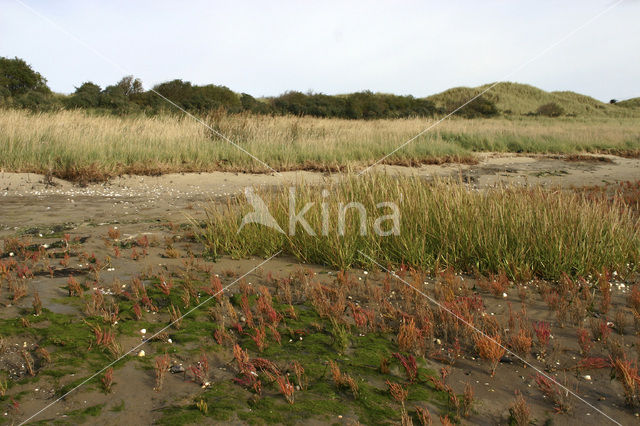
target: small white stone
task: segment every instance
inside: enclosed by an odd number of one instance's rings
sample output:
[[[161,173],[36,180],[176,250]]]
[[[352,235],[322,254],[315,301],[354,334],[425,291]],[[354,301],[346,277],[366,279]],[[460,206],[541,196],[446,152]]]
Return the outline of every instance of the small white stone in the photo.
[[[144,350],[140,350],[138,354],[136,355],[139,357],[143,357],[145,356],[145,352]]]
[[[503,298],[507,298],[508,294],[507,296],[507,293],[503,293]]]
[[[145,330],[144,328],[140,330],[140,333],[144,335],[145,333],[146,335],[146,328]]]
[[[167,341],[168,343],[172,343],[172,339],[170,338],[168,338]]]
[[[587,375],[583,376],[584,379],[588,381],[592,380],[591,379],[591,376],[590,375]]]

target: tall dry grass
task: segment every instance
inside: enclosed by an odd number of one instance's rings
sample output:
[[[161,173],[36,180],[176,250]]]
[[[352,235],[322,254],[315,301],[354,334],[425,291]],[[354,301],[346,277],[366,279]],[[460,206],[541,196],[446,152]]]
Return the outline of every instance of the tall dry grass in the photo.
[[[24,111],[0,110],[0,169],[7,171],[25,171],[51,174],[68,179],[102,179],[121,174],[152,174],[169,172],[226,170],[231,171],[264,172],[266,168],[235,147],[211,134],[208,129],[188,118],[171,116],[100,116],[81,111],[66,111],[34,114]],[[295,117],[214,114],[204,118],[210,125],[277,170],[314,169],[332,170],[364,167],[374,162],[431,124],[432,120],[412,119],[360,121]],[[389,157],[387,163],[407,165],[448,161],[473,161],[473,151],[551,153],[608,152],[640,152],[640,124],[634,119],[552,119],[532,118],[486,120],[458,120],[446,121]]]
[[[296,187],[296,214],[308,202],[316,202],[304,216],[317,235],[311,235],[298,226],[295,235],[289,235],[289,191],[285,188],[261,194],[269,209],[286,234],[255,224],[247,225],[238,232],[244,214],[252,210],[243,197],[231,201],[223,208],[212,206],[200,232],[201,239],[213,255],[229,254],[236,257],[255,255],[267,256],[282,250],[306,262],[326,264],[340,268],[373,265],[360,253],[365,253],[383,265],[408,265],[427,270],[451,266],[457,271],[491,273],[505,271],[512,278],[528,279],[534,276],[556,279],[563,274],[585,276],[606,270],[622,273],[635,267],[640,253],[640,230],[638,221],[624,205],[615,202],[595,201],[573,192],[560,192],[536,188],[506,188],[481,191],[474,191],[459,183],[440,181],[430,184],[418,178],[372,174],[361,177],[348,176],[329,187],[329,196],[322,197],[323,187],[301,184]],[[390,214],[390,210],[375,207],[378,202],[391,201],[398,205],[401,215],[399,235],[380,236],[373,232],[375,220],[382,215]],[[344,235],[340,235],[337,226],[340,206],[353,201],[362,203],[367,211],[366,235],[361,235],[359,215],[353,210],[348,211]],[[320,202],[326,202],[330,226],[328,235],[321,235],[323,216]],[[388,230],[391,222],[387,221],[381,224]]]

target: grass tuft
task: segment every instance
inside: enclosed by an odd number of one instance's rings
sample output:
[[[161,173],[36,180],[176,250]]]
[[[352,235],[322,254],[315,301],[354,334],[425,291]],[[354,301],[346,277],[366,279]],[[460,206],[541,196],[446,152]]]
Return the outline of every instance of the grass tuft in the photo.
[[[238,232],[244,214],[253,211],[243,198],[233,200],[223,207],[213,206],[208,209],[207,218],[199,231],[200,238],[214,257],[225,254],[240,258],[254,255],[269,256],[281,250],[305,262],[325,264],[341,269],[375,266],[360,253],[365,253],[382,265],[407,265],[431,272],[447,266],[462,272],[498,273],[504,271],[511,279],[528,279],[538,277],[557,280],[564,274],[571,276],[585,276],[606,270],[624,273],[634,268],[638,261],[640,246],[638,221],[623,203],[592,200],[572,192],[552,191],[540,187],[526,188],[499,188],[482,191],[471,190],[463,184],[440,181],[431,184],[417,178],[374,174],[361,177],[348,176],[331,185],[326,200],[321,196],[324,188],[301,183],[296,186],[296,214],[308,202],[315,202],[304,216],[317,235],[309,235],[299,224],[294,235],[287,235],[258,224],[248,224]],[[274,218],[286,232],[289,227],[289,187],[261,194]],[[374,232],[377,218],[391,213],[390,208],[376,208],[377,202],[395,202],[400,210],[399,235],[379,236]],[[351,201],[362,202],[367,213],[365,223],[360,222],[360,215],[354,208],[345,213],[344,235],[338,234],[339,209]],[[329,220],[329,233],[322,235],[323,214],[320,202],[325,202]],[[378,223],[379,229],[391,231],[392,220]],[[360,235],[363,224],[367,235]]]

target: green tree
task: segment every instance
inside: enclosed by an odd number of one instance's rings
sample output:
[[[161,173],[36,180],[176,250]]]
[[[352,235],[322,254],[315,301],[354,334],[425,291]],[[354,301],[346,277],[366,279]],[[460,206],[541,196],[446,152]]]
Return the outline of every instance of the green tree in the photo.
[[[269,114],[272,110],[270,106],[267,102],[259,101],[249,94],[243,92],[240,96],[240,100],[243,111],[248,111],[253,113],[262,114]]]
[[[92,82],[84,82],[81,86],[76,88],[75,92],[68,98],[67,103],[68,106],[74,108],[83,108],[98,107],[101,100],[101,90],[100,86]]]
[[[131,110],[129,102],[127,97],[122,87],[116,85],[108,86],[101,92],[99,106],[105,108],[111,109],[113,112],[121,114],[128,112]]]
[[[51,92],[46,83],[46,79],[42,75],[35,71],[23,60],[19,58],[10,59],[4,57],[0,57],[0,88],[7,89],[11,96],[16,96],[23,95],[30,91],[34,91],[43,94],[48,94]]]
[[[386,116],[387,110],[387,106],[381,97],[375,95],[370,91],[366,91],[362,92],[354,93],[347,96],[347,109],[346,113],[348,118],[359,119],[363,118],[368,119],[381,118]]]
[[[202,111],[206,111],[214,109],[222,108],[230,112],[238,112],[243,108],[239,97],[227,87],[210,84],[205,86],[193,86],[192,91],[192,96],[190,100],[190,107],[195,110]]]
[[[272,105],[275,110],[282,114],[303,115],[306,113],[307,107],[307,95],[298,91],[288,91],[272,100]]]
[[[154,86],[153,90],[185,109],[190,109],[193,95],[193,87],[190,82],[186,82],[180,79],[176,79],[171,81],[165,82]],[[161,109],[166,108],[165,101],[160,99],[157,96],[153,98],[152,102],[155,107]]]
[[[138,95],[142,94],[144,91],[143,85],[141,80],[130,75],[122,78],[116,85],[121,88],[125,96],[126,96],[130,99],[134,98]]]

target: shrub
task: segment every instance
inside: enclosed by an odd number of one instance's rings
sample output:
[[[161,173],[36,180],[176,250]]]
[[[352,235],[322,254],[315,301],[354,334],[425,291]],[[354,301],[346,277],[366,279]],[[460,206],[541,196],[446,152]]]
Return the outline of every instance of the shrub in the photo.
[[[100,94],[99,106],[109,109],[117,113],[123,114],[131,111],[131,106],[128,101],[125,91],[122,87],[116,85],[107,86]]]
[[[368,91],[354,93],[343,96],[331,96],[319,93],[304,93],[296,91],[290,91],[270,100],[272,109],[281,114],[304,115],[319,117],[334,117],[354,119],[394,118],[415,116],[422,117],[432,116],[435,112],[435,106],[431,101],[410,96],[402,96],[387,94],[379,94]],[[243,93],[243,104],[255,105],[249,98],[245,99]]]
[[[553,102],[551,102],[540,106],[536,111],[536,114],[549,117],[559,117],[565,113],[564,109],[559,105]]]
[[[84,82],[81,86],[76,88],[75,92],[67,99],[66,104],[68,107],[75,108],[83,108],[98,107],[100,102],[101,87],[98,85],[91,82]]]
[[[486,118],[496,116],[499,112],[495,103],[491,100],[483,96],[481,96],[465,105],[464,104],[470,100],[468,99],[460,99],[453,101],[454,100],[448,102],[445,108],[446,112],[450,113],[454,111],[462,105],[464,106],[455,113],[456,116],[460,116],[466,118]]]
[[[28,109],[34,111],[46,111],[54,109],[56,106],[54,100],[50,94],[39,92],[41,91],[29,91],[15,98],[15,106],[22,108]]]

